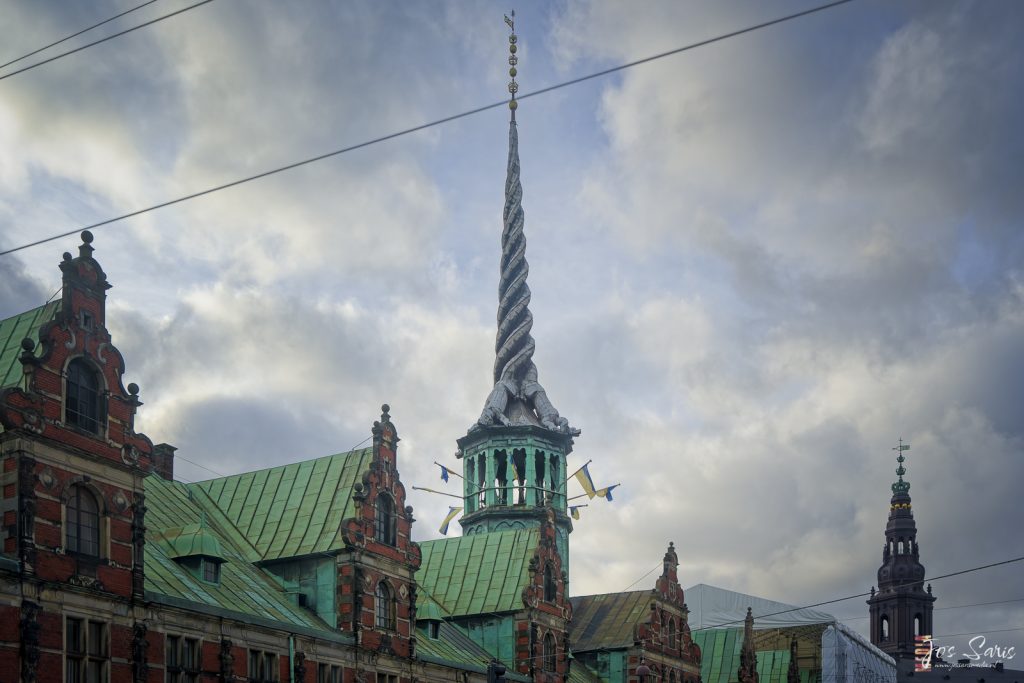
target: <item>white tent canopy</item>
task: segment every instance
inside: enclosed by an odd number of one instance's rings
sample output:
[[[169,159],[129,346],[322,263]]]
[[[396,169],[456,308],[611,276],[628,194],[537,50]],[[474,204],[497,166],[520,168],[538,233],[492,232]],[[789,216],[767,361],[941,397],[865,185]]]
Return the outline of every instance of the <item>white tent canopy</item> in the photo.
[[[859,634],[840,622],[832,614],[809,608],[804,608],[703,584],[698,584],[685,590],[685,600],[690,611],[688,620],[691,629],[721,628],[742,628],[749,606],[753,615],[755,629],[759,630],[821,624],[829,626],[822,634],[822,683],[895,683],[896,675],[895,661]]]

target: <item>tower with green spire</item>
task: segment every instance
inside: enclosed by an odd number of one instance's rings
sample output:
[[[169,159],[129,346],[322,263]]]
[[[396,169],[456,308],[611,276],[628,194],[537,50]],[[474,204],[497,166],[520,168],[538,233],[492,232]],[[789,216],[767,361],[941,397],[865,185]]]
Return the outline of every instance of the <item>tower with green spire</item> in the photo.
[[[567,510],[566,485],[566,458],[573,448],[573,437],[580,435],[554,407],[539,381],[533,358],[535,343],[531,334],[533,319],[529,307],[531,294],[527,281],[529,268],[526,258],[516,114],[518,85],[516,81],[518,57],[513,15],[505,18],[509,26],[510,121],[508,157],[504,207],[493,386],[480,417],[458,441],[458,457],[463,459],[465,513],[460,521],[465,535],[508,529],[539,527],[545,518],[547,506],[553,508],[557,533],[556,543],[567,576],[568,572],[568,536],[573,528]]]
[[[931,586],[924,587],[925,569],[920,561],[916,524],[911,507],[910,483],[902,478],[907,474],[905,453],[911,447],[900,439],[897,448],[897,481],[891,485],[892,494],[883,550],[883,561],[878,571],[878,591],[873,588],[868,602],[871,622],[870,629],[871,642],[887,653],[898,659],[914,659],[915,636],[932,634],[932,612],[935,599],[931,592]]]

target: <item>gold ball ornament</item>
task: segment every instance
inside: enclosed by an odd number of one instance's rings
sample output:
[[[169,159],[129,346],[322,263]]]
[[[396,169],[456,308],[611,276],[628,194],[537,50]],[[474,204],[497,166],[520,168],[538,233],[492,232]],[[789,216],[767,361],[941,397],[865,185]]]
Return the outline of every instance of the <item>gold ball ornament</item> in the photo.
[[[509,71],[509,75],[514,79],[517,75],[517,70],[515,67],[511,67]]]
[[[515,43],[511,43],[509,48],[511,53],[516,53],[517,51],[517,46]]]
[[[518,102],[514,99],[510,100],[509,105],[510,110],[516,110],[518,106]]]

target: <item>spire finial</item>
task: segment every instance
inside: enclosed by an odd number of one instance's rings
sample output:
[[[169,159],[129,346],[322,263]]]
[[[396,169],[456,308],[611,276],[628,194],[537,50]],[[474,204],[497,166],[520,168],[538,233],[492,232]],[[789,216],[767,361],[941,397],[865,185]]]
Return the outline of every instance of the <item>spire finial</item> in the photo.
[[[514,13],[504,18],[512,31],[509,40],[511,81],[509,85],[511,117],[509,133],[509,146],[506,176],[499,286],[498,327],[495,346],[494,384],[480,417],[469,431],[496,425],[510,426],[530,424],[572,436],[579,435],[579,430],[573,429],[552,404],[538,380],[538,372],[533,360],[535,342],[531,335],[533,320],[529,307],[531,293],[527,281],[529,267],[526,258],[526,240],[523,232],[524,220],[517,127],[515,118],[517,85],[515,81],[517,57],[517,37],[514,31]]]
[[[510,55],[508,61],[510,66],[509,73],[511,80],[508,87],[511,97],[509,103],[509,107],[511,111],[511,120],[515,121],[515,112],[517,108],[516,94],[519,87],[515,79],[517,75],[517,71],[516,66],[518,62],[517,54],[517,37],[514,26],[515,20],[515,13],[512,9],[511,16],[507,15],[504,16],[505,23],[509,26],[510,30],[509,41],[509,49]]]
[[[907,493],[911,485],[903,480],[903,476],[907,471],[903,464],[906,459],[902,452],[910,450],[910,444],[905,444],[901,438],[899,438],[897,447],[891,448],[898,453],[897,458],[898,466],[895,470],[898,476],[898,480],[892,486],[892,490],[894,494],[903,493]]]

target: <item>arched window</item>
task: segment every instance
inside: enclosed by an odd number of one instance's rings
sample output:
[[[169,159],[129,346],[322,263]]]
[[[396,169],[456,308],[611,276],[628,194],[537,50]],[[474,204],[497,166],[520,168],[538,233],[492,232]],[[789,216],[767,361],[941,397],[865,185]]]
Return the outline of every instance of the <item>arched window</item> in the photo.
[[[889,623],[888,619],[886,615],[880,616],[879,633],[880,641],[887,641],[889,637]]]
[[[546,563],[544,571],[544,601],[553,602],[557,599],[557,585],[554,577],[554,573],[550,563]]]
[[[389,587],[383,581],[377,584],[375,595],[375,621],[377,629],[394,630],[395,626],[395,612],[392,593]]]
[[[671,670],[669,676],[669,683],[676,683],[676,675],[674,670]]]
[[[381,543],[391,546],[396,546],[396,524],[395,505],[393,500],[388,494],[382,493],[377,496],[376,503],[376,539]]]
[[[923,622],[922,615],[919,613],[914,616],[914,635],[917,636],[922,635]]]
[[[677,646],[675,620],[670,618],[668,622],[668,645],[674,648]],[[673,677],[674,677],[674,672],[672,673]]]
[[[94,557],[98,557],[100,553],[100,541],[99,508],[96,498],[86,487],[78,485],[73,487],[68,498],[66,506],[66,550],[71,552]]]
[[[100,383],[97,373],[82,359],[74,359],[67,368],[65,420],[67,424],[76,426],[84,430],[94,433],[99,433],[102,419]]]
[[[556,671],[556,650],[554,637],[549,633],[544,636],[543,643],[543,667],[545,671]]]

